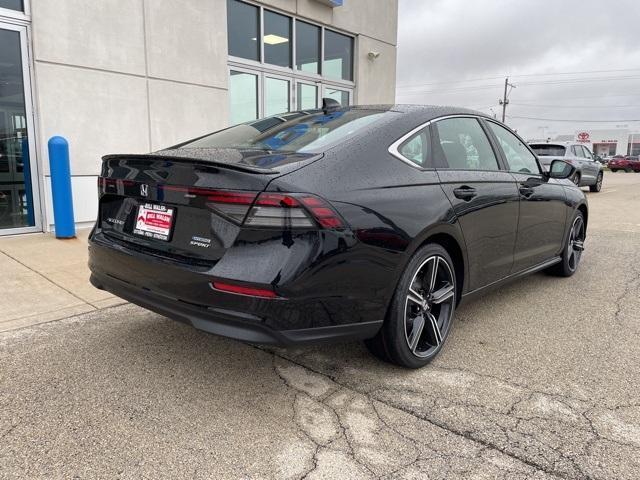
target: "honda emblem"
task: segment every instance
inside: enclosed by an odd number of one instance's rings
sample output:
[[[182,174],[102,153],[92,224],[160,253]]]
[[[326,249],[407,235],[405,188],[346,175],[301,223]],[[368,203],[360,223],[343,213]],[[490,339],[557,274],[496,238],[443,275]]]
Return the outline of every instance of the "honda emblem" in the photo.
[[[140,187],[140,194],[145,197],[148,197],[148,185],[146,184],[141,184]]]

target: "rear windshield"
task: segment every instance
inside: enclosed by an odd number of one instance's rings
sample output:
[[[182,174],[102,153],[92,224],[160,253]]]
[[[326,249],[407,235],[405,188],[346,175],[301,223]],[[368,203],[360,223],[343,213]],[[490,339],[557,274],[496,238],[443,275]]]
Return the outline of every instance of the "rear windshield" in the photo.
[[[181,148],[222,148],[255,149],[304,153],[319,153],[338,143],[387,116],[398,114],[394,112],[364,109],[345,109],[325,114],[321,111],[299,112],[271,117],[234,126],[177,146]]]
[[[546,156],[559,156],[561,157],[565,155],[566,147],[560,145],[542,144],[533,144],[529,146],[533,149],[533,150],[539,157]]]

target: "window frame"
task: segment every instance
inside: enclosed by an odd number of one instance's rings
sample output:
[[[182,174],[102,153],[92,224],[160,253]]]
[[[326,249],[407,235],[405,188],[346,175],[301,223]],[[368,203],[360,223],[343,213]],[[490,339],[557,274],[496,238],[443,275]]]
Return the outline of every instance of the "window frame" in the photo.
[[[21,26],[26,24],[22,22],[30,22],[31,18],[31,0],[23,0],[23,10],[21,11],[4,8],[0,7],[0,21],[11,23],[13,21],[17,21]]]
[[[263,5],[252,0],[236,0],[259,8],[259,61],[228,55],[228,66],[232,65],[239,68],[248,68],[276,74],[282,74],[305,81],[318,82],[342,89],[349,89],[353,91],[350,98],[351,104],[355,104],[356,85],[358,40],[356,36],[333,26],[329,27],[310,19],[304,18],[283,10],[271,7],[267,8]],[[284,67],[270,64],[265,62],[263,37],[264,33],[264,14],[265,10],[291,18],[291,67]],[[323,77],[325,34],[326,30],[350,37],[352,41],[353,49],[352,69],[354,80],[347,80]],[[298,20],[320,28],[320,74],[311,73],[297,69],[296,56],[296,24]]]
[[[514,170],[511,170],[507,157],[497,137],[488,124],[493,123],[505,129],[517,138],[533,156],[538,167],[538,173],[533,172],[525,174],[536,176],[542,178],[544,177],[544,170],[541,165],[539,158],[528,144],[515,132],[507,126],[493,119],[485,117],[479,117],[481,122],[482,123],[486,124],[486,131],[494,143],[502,159],[502,162],[506,171],[513,174],[524,174],[526,173]]]
[[[432,142],[433,142],[430,125],[434,120],[433,119],[419,125],[403,135],[390,145],[387,150],[391,155],[391,156],[420,171],[430,171],[434,170],[432,159],[432,155],[428,156],[424,165],[422,166],[407,158],[398,150],[406,141],[410,139],[416,134],[420,133],[426,129],[428,134],[427,136],[429,143],[429,152],[434,151],[431,147]]]
[[[264,118],[272,116],[275,116],[293,111],[292,109],[293,105],[292,100],[292,92],[294,82],[292,78],[277,74],[265,73],[258,77],[258,82],[263,85],[257,90],[263,94],[258,97],[259,109],[263,114],[257,118]],[[266,115],[266,81],[268,78],[281,81],[286,81],[288,84],[288,106],[289,110],[286,112],[281,112],[271,115]]]
[[[300,110],[304,111],[310,109],[302,109],[299,104],[298,97],[298,85],[305,85],[314,87],[316,90],[316,105],[315,110],[321,106],[321,102],[323,91],[321,82],[299,79],[293,79],[293,95],[295,99],[294,107],[296,111]]]
[[[257,77],[257,89],[256,93],[257,97],[257,119],[262,118],[263,112],[264,111],[263,106],[264,91],[263,76],[260,72],[257,72],[253,70],[241,67],[232,66],[230,65],[227,70],[227,78],[230,79],[232,71],[254,75]],[[230,92],[231,86],[229,82],[227,95],[228,95],[229,116],[230,116],[231,96]]]
[[[266,65],[287,69],[293,69],[296,65],[294,55],[294,46],[296,42],[295,37],[294,39],[295,31],[294,25],[295,20],[291,15],[287,15],[275,10],[261,8],[259,16],[259,32],[260,42],[259,55],[261,62]],[[285,67],[265,62],[265,48],[264,37],[266,33],[265,26],[265,13],[269,13],[287,18],[289,23],[289,33],[290,35],[288,53],[290,67]]]
[[[306,76],[322,77],[323,68],[324,42],[324,29],[322,25],[313,22],[306,19],[302,19],[296,16],[291,16],[292,22],[292,36],[293,40],[292,49],[292,70],[298,74]],[[319,50],[318,67],[319,73],[313,73],[298,69],[297,58],[297,32],[298,22],[302,22],[319,29]]]

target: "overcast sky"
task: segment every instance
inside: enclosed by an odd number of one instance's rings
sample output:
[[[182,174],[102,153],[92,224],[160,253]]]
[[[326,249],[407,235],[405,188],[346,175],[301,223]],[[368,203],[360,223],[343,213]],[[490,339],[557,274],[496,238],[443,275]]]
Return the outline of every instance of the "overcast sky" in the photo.
[[[470,107],[491,114],[490,106],[500,119],[501,109],[497,100],[502,97],[505,75],[517,86],[510,93],[506,122],[527,138],[542,138],[584,129],[614,128],[626,124],[633,132],[640,132],[640,0],[399,0],[397,103],[441,104]],[[573,122],[558,122],[545,119],[580,120]],[[515,117],[529,117],[544,120],[529,120]],[[596,123],[606,119],[614,122]]]

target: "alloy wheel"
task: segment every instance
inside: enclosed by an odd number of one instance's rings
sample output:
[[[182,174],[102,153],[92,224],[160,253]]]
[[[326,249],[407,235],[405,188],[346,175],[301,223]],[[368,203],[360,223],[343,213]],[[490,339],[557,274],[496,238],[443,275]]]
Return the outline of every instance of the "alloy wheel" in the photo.
[[[404,325],[406,342],[412,353],[419,357],[428,357],[439,348],[447,334],[450,327],[455,305],[455,293],[454,276],[451,268],[446,259],[438,255],[433,255],[426,259],[417,270],[412,279],[406,296],[405,307],[405,320]]]
[[[572,226],[567,247],[568,249],[567,255],[569,268],[572,272],[577,269],[584,247],[585,234],[584,223],[582,216],[577,216]]]

